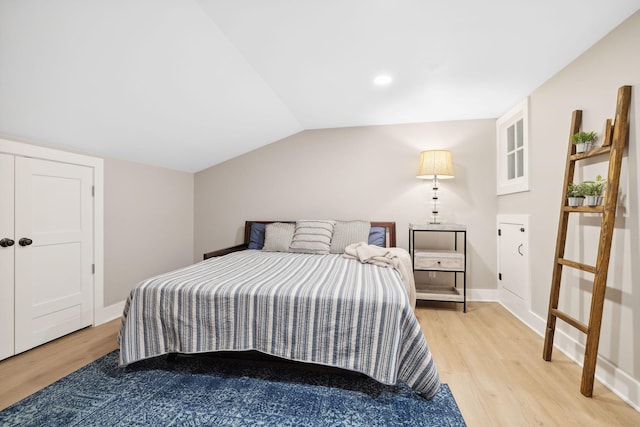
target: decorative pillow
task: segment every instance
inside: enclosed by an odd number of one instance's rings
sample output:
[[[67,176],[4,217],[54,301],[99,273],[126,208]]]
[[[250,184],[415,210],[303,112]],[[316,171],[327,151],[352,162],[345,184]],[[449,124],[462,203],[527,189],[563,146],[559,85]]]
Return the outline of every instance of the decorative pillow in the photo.
[[[368,239],[368,244],[383,247],[385,247],[386,229],[385,227],[373,227],[372,225]]]
[[[250,240],[248,245],[248,249],[262,249],[264,245],[266,224],[258,223],[252,223],[250,231]]]
[[[368,242],[371,226],[369,222],[356,220],[357,221],[336,221],[331,242],[330,253],[339,254],[344,252],[345,247],[351,244],[361,242]]]
[[[325,220],[306,220],[304,221],[297,221],[295,225],[295,232],[289,249],[293,252],[319,254],[328,254],[330,249],[332,236],[335,224],[335,221]]]
[[[291,244],[294,233],[296,227],[295,224],[283,223],[268,223],[265,228],[265,236],[264,245],[262,249],[263,251],[278,252],[290,252],[289,248]]]

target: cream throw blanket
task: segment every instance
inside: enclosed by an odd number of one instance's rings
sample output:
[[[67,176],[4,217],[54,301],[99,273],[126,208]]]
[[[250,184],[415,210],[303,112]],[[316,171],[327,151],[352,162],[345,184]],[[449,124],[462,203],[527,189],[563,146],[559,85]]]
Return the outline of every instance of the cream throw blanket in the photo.
[[[411,258],[408,252],[404,249],[395,247],[393,248],[385,248],[361,242],[348,245],[345,249],[343,256],[344,258],[355,259],[363,263],[368,263],[389,268],[394,268],[400,275],[405,287],[411,306],[415,309],[416,299],[416,291]]]

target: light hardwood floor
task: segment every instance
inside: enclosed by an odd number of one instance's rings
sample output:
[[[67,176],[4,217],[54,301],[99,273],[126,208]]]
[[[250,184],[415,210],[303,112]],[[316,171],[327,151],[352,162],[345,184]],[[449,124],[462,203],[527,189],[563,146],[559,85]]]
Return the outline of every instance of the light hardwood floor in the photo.
[[[120,323],[118,319],[100,326],[86,328],[0,362],[0,410],[16,402],[110,352],[117,348],[116,338]]]
[[[470,303],[466,314],[448,305],[425,305],[421,302],[416,312],[438,367],[442,381],[450,386],[468,426],[640,426],[640,414],[599,383],[594,387],[594,398],[586,398],[579,393],[581,369],[558,351],[554,352],[552,363],[542,360],[543,339],[521,323],[498,303]],[[115,349],[119,320],[94,328],[88,328],[0,362],[0,410]]]
[[[498,303],[470,303],[466,314],[446,306],[425,305],[421,303],[416,313],[428,342],[443,382],[449,385],[468,426],[640,426],[640,414],[596,380],[592,399],[580,395],[581,368],[556,349],[551,362],[545,362],[542,357],[543,339],[516,318]]]

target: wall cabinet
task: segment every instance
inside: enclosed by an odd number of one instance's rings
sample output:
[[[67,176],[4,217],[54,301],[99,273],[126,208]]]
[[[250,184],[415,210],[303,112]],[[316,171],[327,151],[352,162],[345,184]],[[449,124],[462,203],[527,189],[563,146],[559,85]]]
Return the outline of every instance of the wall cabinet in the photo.
[[[93,324],[94,256],[94,211],[93,194],[94,169],[87,166],[11,154],[0,151],[0,296],[0,359],[19,353],[89,325]]]
[[[409,224],[409,248],[412,259],[414,275],[416,282],[417,299],[425,300],[457,302],[463,304],[463,311],[466,312],[466,226],[457,224]]]

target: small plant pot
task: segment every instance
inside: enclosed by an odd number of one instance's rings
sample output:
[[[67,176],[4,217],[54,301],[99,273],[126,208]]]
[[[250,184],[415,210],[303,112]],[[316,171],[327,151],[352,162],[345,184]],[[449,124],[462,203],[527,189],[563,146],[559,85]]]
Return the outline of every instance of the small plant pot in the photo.
[[[603,198],[602,196],[586,196],[585,200],[585,204],[589,206],[597,206],[602,204]]]
[[[579,143],[575,144],[576,146],[576,153],[582,153],[590,150],[592,146],[592,142],[586,142],[584,143]]]
[[[568,206],[573,207],[575,207],[582,206],[584,202],[584,197],[568,197]]]

